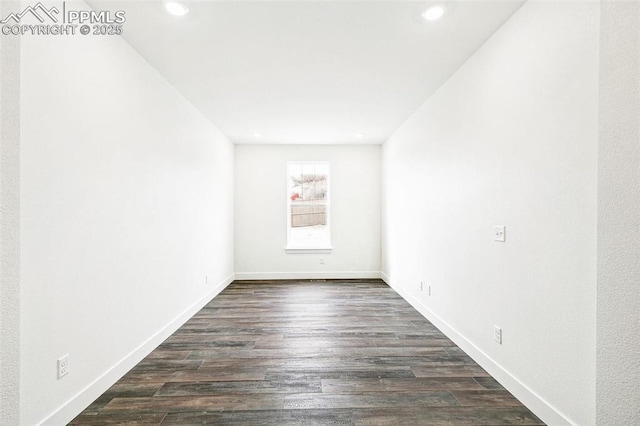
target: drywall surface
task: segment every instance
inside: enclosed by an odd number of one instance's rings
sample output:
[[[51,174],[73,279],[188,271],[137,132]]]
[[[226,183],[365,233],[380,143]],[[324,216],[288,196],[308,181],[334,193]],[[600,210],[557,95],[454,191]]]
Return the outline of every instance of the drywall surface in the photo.
[[[595,424],[596,203],[597,199],[598,47],[599,6],[598,2],[543,2],[527,1],[383,146],[383,277],[443,328],[464,348],[549,424]],[[494,225],[506,225],[506,242],[494,242]],[[494,343],[495,325],[503,329],[503,344]],[[431,287],[431,297],[420,291],[420,280]]]
[[[21,154],[21,423],[30,425],[39,423],[64,424],[156,345],[233,276],[233,145],[119,37],[79,35],[22,37]],[[56,359],[69,353],[70,374],[57,380]],[[67,1],[67,8],[87,7]]]
[[[597,425],[623,425],[640,424],[640,167],[640,4],[636,1],[602,1],[600,47],[600,98],[598,176],[598,223],[597,350]]]
[[[20,39],[16,37],[0,37],[0,425],[19,425],[19,400],[20,332],[19,328],[20,286],[20,108]],[[20,6],[20,2],[4,2],[0,3],[0,16],[5,16]]]
[[[235,145],[235,266],[236,278],[242,279],[279,278],[325,278],[378,277],[380,269],[380,146],[353,146]],[[287,161],[330,161],[330,215],[332,252],[308,254],[286,253],[287,228]],[[320,264],[320,258],[324,258],[324,264]]]

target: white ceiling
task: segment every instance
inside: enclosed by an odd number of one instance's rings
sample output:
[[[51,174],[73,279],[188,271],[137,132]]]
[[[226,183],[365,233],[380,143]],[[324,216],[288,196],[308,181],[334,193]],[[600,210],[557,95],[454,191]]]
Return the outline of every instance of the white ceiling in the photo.
[[[186,1],[190,11],[184,18],[168,15],[160,1],[123,1],[96,0],[88,2],[96,10],[125,10],[124,39],[235,143],[294,143],[299,144],[382,143],[523,4],[521,0],[474,0],[446,2],[447,14],[435,23],[424,20],[421,15],[431,1]]]

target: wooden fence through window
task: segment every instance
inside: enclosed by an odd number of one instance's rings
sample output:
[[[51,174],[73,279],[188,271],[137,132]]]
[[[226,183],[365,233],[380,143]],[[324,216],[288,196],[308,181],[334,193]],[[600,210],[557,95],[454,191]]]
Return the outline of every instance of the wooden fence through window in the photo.
[[[302,227],[318,225],[326,225],[326,205],[310,204],[293,204],[291,207],[291,227]]]

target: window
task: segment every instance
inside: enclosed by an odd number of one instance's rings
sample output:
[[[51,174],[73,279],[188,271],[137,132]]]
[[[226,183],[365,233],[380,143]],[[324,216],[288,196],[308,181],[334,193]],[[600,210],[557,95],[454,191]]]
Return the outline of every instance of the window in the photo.
[[[288,162],[287,179],[288,184],[287,197],[287,251],[302,251],[331,250],[330,236],[329,181],[329,162]]]

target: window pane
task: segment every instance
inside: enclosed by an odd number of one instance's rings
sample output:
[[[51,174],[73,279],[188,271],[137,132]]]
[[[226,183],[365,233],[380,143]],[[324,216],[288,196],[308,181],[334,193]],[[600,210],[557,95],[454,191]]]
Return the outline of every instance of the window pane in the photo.
[[[303,247],[326,247],[330,244],[329,221],[328,215],[329,211],[328,205],[329,195],[329,163],[320,163],[307,162],[303,163],[288,163],[288,184],[289,188],[288,195],[288,246]]]

